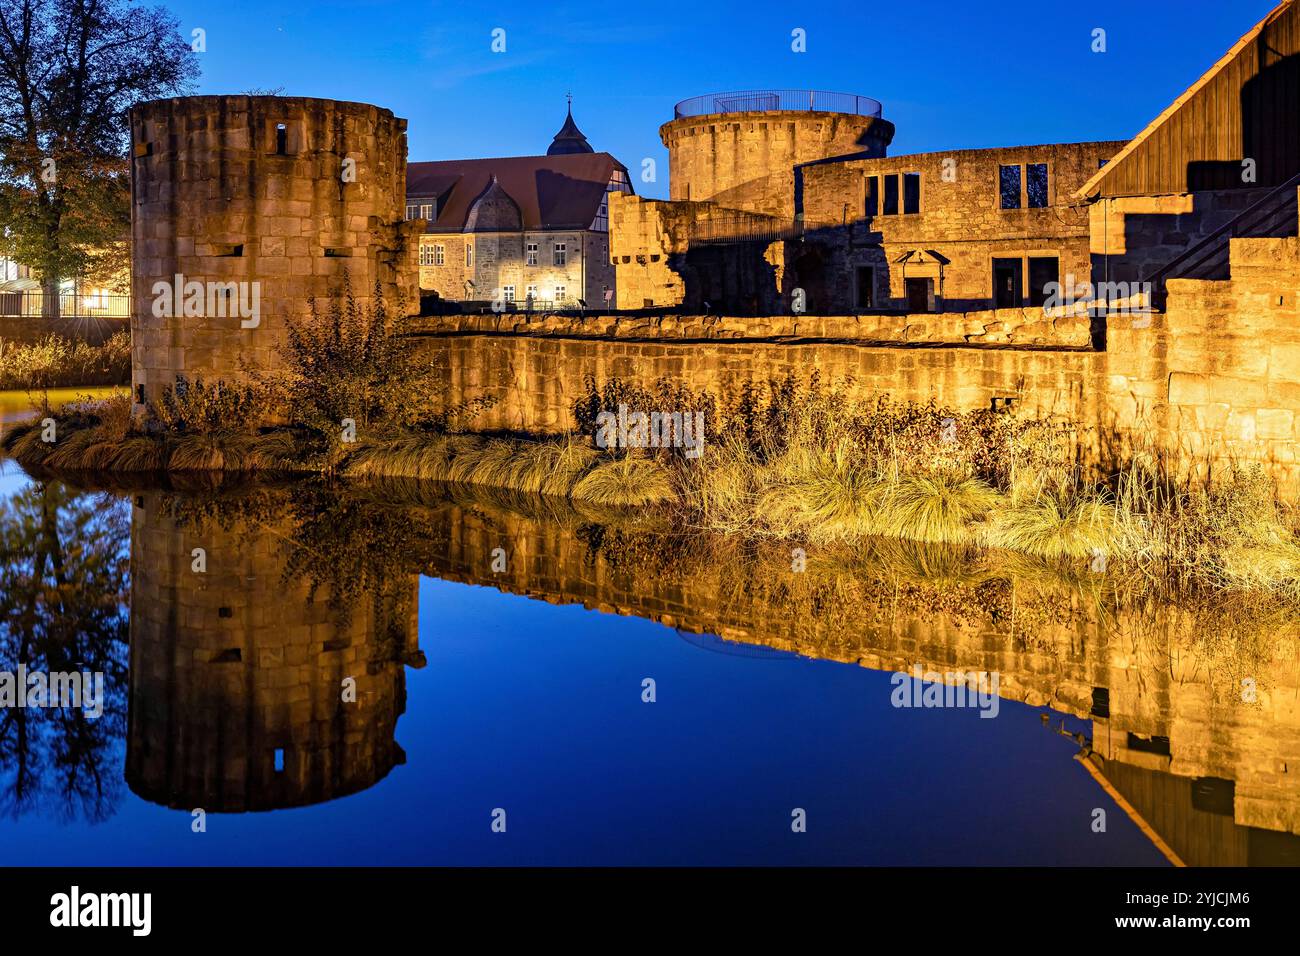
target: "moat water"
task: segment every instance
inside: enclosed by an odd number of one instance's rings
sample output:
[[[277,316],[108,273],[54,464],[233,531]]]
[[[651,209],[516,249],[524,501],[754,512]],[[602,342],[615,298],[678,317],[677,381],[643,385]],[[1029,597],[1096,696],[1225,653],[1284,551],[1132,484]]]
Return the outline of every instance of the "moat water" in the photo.
[[[889,545],[796,568],[788,551],[703,538],[645,516],[580,511],[562,503],[409,486],[233,485],[211,481],[36,480],[7,462],[0,473],[0,673],[103,673],[100,717],[75,706],[0,707],[0,865],[237,864],[676,865],[711,864],[1133,865],[1294,863],[1300,843],[1300,669],[1289,617],[1268,607],[1154,606],[1135,589],[1046,569]],[[991,676],[997,697],[957,697],[922,693],[939,673]]]

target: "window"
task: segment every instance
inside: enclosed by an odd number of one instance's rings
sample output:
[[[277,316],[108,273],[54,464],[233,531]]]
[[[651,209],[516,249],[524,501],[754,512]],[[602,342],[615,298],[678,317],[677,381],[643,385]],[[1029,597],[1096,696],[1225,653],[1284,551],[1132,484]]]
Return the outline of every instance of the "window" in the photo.
[[[1002,209],[1021,209],[1021,169],[1019,165],[999,165],[1000,205]]]
[[[557,303],[566,301],[567,297],[566,285],[555,285],[554,299]]]
[[[895,174],[884,177],[884,192],[883,215],[898,215],[898,203],[899,197],[898,178]]]
[[[439,266],[443,266],[445,263],[445,246],[442,244],[436,244],[433,248],[434,265]]]
[[[1056,256],[1050,257],[1029,257],[1028,262],[1029,292],[1029,305],[1041,307],[1045,305],[1049,296],[1048,287],[1059,283],[1059,261]]]
[[[872,176],[866,178],[864,205],[864,214],[868,219],[879,215],[892,216],[902,214],[907,215],[918,214],[920,210],[921,188],[921,174],[914,172],[899,174],[888,174],[880,177]],[[902,206],[900,211],[900,177],[902,182],[901,189]],[[880,182],[883,178],[883,203],[881,196],[881,187]]]
[[[904,173],[903,178],[903,214],[918,214],[920,210],[921,177],[919,173]]]
[[[558,266],[565,266],[567,263],[567,244],[562,242],[555,242],[553,248],[553,265]]]
[[[1040,164],[1027,164],[1025,177],[1027,206],[1031,208],[1044,208],[1049,205],[1048,172],[1048,165]]]
[[[429,245],[421,245],[419,248],[419,264],[423,266],[434,265],[434,248]]]
[[[421,204],[419,208],[420,212],[418,217],[428,220],[433,220],[433,204]]]
[[[515,289],[514,285],[507,285],[502,288],[502,298],[505,303],[513,303],[515,300]]]
[[[406,219],[411,220],[419,217],[419,206],[412,204],[406,204]]]
[[[994,258],[992,262],[993,272],[994,308],[1019,308],[1022,304],[1022,290],[1023,260],[1019,258]]]
[[[467,241],[465,247],[465,268],[473,268],[473,248],[472,243]]]
[[[538,263],[538,244],[534,242],[526,244],[526,264],[529,266],[536,266]]]
[[[538,298],[538,287],[535,285],[528,285],[526,288],[526,300],[534,300]]]

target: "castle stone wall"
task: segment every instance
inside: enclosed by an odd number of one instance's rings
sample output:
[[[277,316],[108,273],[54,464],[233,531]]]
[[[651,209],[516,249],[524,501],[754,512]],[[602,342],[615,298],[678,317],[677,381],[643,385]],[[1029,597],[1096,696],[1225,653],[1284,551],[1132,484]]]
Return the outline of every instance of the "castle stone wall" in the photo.
[[[306,317],[312,297],[322,309],[338,296],[346,273],[359,302],[369,304],[377,283],[390,310],[418,308],[417,223],[405,223],[406,122],[375,106],[316,99],[257,96],[202,96],[150,101],[132,109],[132,211],[133,383],[137,402],[153,399],[178,376],[239,380],[247,369],[274,369],[289,319]],[[157,315],[159,296],[170,297],[178,274],[187,283],[237,283],[230,298],[202,296],[202,305],[181,315]],[[238,314],[240,300],[251,305],[255,289],[259,312],[255,322]]]
[[[883,156],[894,134],[894,125],[882,119],[834,112],[754,111],[679,118],[660,127],[660,137],[670,153],[670,199],[676,200],[713,201],[723,206],[792,220],[794,215],[794,165],[849,153]]]

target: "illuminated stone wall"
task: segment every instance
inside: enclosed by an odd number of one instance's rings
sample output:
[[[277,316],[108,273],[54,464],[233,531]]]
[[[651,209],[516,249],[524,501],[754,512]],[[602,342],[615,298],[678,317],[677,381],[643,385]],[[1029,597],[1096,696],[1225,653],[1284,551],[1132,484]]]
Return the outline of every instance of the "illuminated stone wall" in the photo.
[[[132,205],[133,383],[136,399],[153,399],[178,376],[233,380],[243,379],[245,366],[269,371],[280,363],[274,347],[284,339],[287,319],[307,316],[311,297],[323,308],[338,295],[346,272],[358,301],[368,304],[377,282],[391,310],[418,306],[415,224],[405,222],[406,122],[386,110],[366,104],[267,96],[199,96],[150,101],[132,109]],[[256,283],[260,313],[257,325],[246,327],[237,310],[240,295],[214,309],[205,301],[202,315],[155,315],[156,283],[173,284],[178,273],[189,281],[243,283],[248,304]]]

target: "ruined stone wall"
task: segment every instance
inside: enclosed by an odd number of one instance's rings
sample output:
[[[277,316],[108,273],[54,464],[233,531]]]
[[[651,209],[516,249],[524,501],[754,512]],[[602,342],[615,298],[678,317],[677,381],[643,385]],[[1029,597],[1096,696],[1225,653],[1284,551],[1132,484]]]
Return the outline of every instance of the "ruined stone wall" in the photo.
[[[1026,412],[1090,423],[1098,420],[1104,385],[1105,356],[1097,352],[978,348],[907,348],[865,345],[860,341],[837,340],[789,343],[754,337],[746,319],[721,319],[720,337],[703,340],[683,333],[693,325],[660,325],[654,337],[640,340],[617,337],[617,327],[587,338],[507,332],[457,332],[421,335],[419,341],[440,375],[439,393],[447,406],[472,398],[492,398],[496,403],[473,420],[474,428],[557,434],[573,429],[572,403],[585,393],[584,380],[590,374],[599,382],[614,378],[650,387],[661,378],[695,389],[731,394],[746,382],[785,378],[789,373],[804,378],[816,368],[826,383],[852,381],[850,393],[863,399],[888,393],[900,400],[935,401],[959,409],[989,408],[993,399],[1015,397]],[[515,316],[485,317],[511,329]]]
[[[883,119],[831,112],[759,111],[678,118],[660,128],[660,136],[670,154],[670,199],[677,200],[712,201],[720,205],[792,220],[794,215],[794,166],[800,163],[857,152],[883,156],[893,136],[894,126]]]
[[[339,293],[345,272],[360,303],[368,304],[377,282],[391,310],[418,306],[415,223],[405,223],[406,122],[375,106],[316,99],[254,96],[202,96],[160,100],[138,105],[132,112],[132,206],[133,380],[137,401],[154,398],[179,375],[230,380],[244,378],[244,366],[272,370],[280,363],[274,347],[284,339],[287,320],[307,316],[310,297],[323,308]],[[179,276],[187,282],[246,284],[215,308],[205,295],[203,305],[187,315],[155,315],[155,302]],[[249,326],[235,312],[241,292],[250,304],[255,283],[260,312]]]
[[[609,202],[610,228],[610,259],[616,275],[616,308],[671,307],[681,303],[685,295],[684,279],[670,264],[671,257],[684,254],[688,247],[690,222],[703,210],[705,203],[678,203],[646,199],[630,194],[612,193]]]
[[[1232,464],[1261,463],[1286,499],[1300,497],[1300,335],[1295,302],[1300,292],[1300,258],[1295,239],[1233,240],[1233,281],[1171,281],[1168,311],[1115,314],[1090,322],[1078,314],[1052,318],[1032,309],[949,315],[720,317],[714,316],[595,316],[533,320],[518,316],[456,316],[427,320],[419,326],[420,341],[442,376],[446,404],[487,396],[497,403],[475,420],[475,427],[555,434],[572,429],[571,403],[584,393],[587,376],[651,386],[661,378],[699,390],[728,393],[743,384],[819,372],[824,382],[852,382],[852,393],[865,399],[887,393],[899,400],[935,401],[963,412],[988,407],[993,399],[1013,397],[1024,413],[1056,416],[1085,426],[1080,452],[1085,463],[1122,466],[1138,451],[1163,454],[1177,471],[1201,477],[1220,478]],[[1104,352],[1085,347],[1094,334],[1104,339]]]
[[[814,281],[800,274],[800,284],[816,291],[809,311],[832,312],[866,308],[857,288],[857,268],[873,268],[873,308],[906,308],[906,278],[932,279],[938,312],[988,308],[994,295],[993,258],[1013,258],[1021,261],[1021,294],[1028,303],[1031,293],[1028,258],[1056,257],[1060,281],[1073,274],[1076,283],[1088,282],[1091,274],[1088,210],[1074,203],[1073,194],[1097,170],[1099,161],[1109,158],[1124,145],[1120,141],[941,152],[811,165],[802,169],[806,240],[822,249],[821,275]],[[1026,165],[1048,165],[1048,206],[1031,209],[1026,192]],[[1021,168],[1020,209],[1001,209],[999,167],[1005,165]],[[918,213],[903,214],[902,174],[920,174],[920,200]],[[885,177],[895,177],[899,184],[898,214],[884,215]],[[875,179],[877,214],[867,219],[868,182]],[[939,252],[949,263],[921,262],[931,252]],[[911,261],[899,261],[910,252]]]
[[[1300,490],[1300,433],[1297,429],[1300,406],[1300,240],[1293,238],[1232,239],[1230,281],[1170,280],[1166,312],[1112,321],[1108,334],[1109,370],[1109,403],[1117,420],[1135,420],[1134,433],[1175,451],[1203,475],[1222,471],[1235,463],[1263,463],[1291,497]]]
[[[132,575],[129,721],[126,778],[134,793],[170,807],[227,813],[318,803],[370,787],[405,759],[393,733],[405,706],[404,662],[416,654],[415,581],[398,582],[406,597],[381,613],[369,593],[356,603],[348,620],[327,606],[328,591],[314,595],[302,575],[285,576],[292,527],[281,517],[269,525],[252,518],[224,524],[211,516],[183,522],[164,513],[157,492],[137,497],[132,517]],[[344,703],[342,681],[349,676],[356,681],[355,703]],[[203,548],[204,572],[194,571],[195,548]],[[283,770],[275,770],[276,750],[283,750]]]

